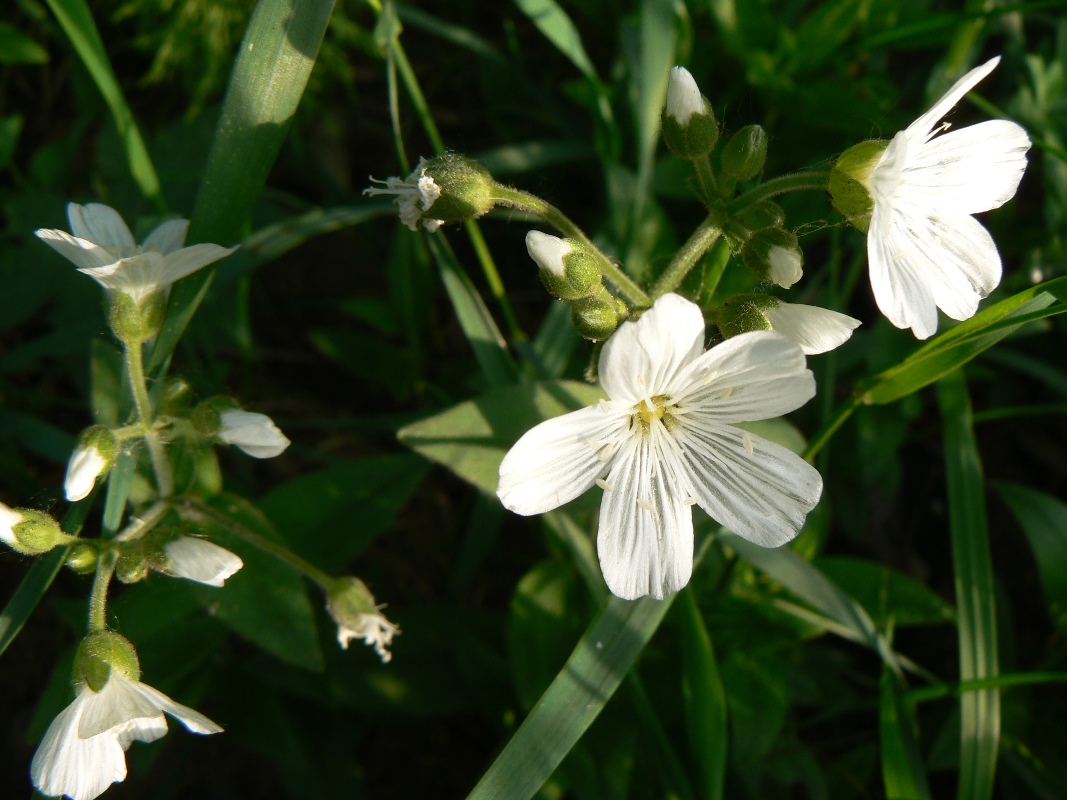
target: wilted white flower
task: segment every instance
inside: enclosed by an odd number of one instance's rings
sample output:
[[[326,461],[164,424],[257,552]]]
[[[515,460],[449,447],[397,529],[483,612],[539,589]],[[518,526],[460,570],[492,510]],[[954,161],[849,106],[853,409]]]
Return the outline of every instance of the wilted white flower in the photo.
[[[949,126],[940,120],[1000,62],[998,56],[964,75],[934,106],[903,131],[897,133],[867,176],[866,184],[874,204],[867,238],[871,285],[879,308],[897,328],[911,328],[918,339],[926,339],[938,330],[937,307],[954,320],[968,319],[976,312],[978,303],[998,285],[1002,274],[1001,259],[989,232],[971,216],[1000,206],[1013,197],[1027,164],[1026,155],[1031,143],[1024,129],[1012,121],[992,120],[940,135]]]
[[[351,639],[360,639],[373,648],[383,663],[388,663],[393,656],[387,649],[391,644],[393,637],[400,632],[398,627],[386,619],[380,612],[384,606],[376,604],[373,595],[361,580],[351,575],[335,579],[327,594],[326,608],[338,627],[337,639],[341,647],[347,650]]]
[[[207,243],[183,247],[189,224],[187,220],[175,219],[163,223],[153,230],[140,246],[136,243],[129,229],[117,211],[103,204],[92,203],[85,205],[70,203],[67,210],[72,234],[54,229],[38,229],[36,235],[77,266],[80,271],[92,277],[109,291],[120,291],[132,297],[138,304],[155,290],[164,288],[207,265],[224,258],[236,249]]]
[[[704,101],[697,83],[688,70],[680,66],[675,66],[670,70],[667,92],[665,113],[683,126],[687,125],[694,114],[701,114],[705,113]]]
[[[789,450],[735,427],[733,423],[770,419],[796,409],[814,395],[815,383],[799,345],[780,334],[768,331],[746,332],[704,352],[704,321],[700,308],[676,294],[666,294],[636,322],[625,322],[603,347],[599,362],[600,382],[609,400],[536,425],[513,446],[501,463],[498,496],[508,509],[524,515],[544,513],[573,499],[596,484],[603,489],[597,544],[602,571],[610,591],[627,600],[648,594],[658,598],[684,587],[691,575],[693,554],[692,505],[697,504],[730,530],[758,544],[772,548],[793,539],[821,494],[822,478],[814,468]]]
[[[223,441],[237,447],[254,458],[272,458],[282,453],[289,446],[290,441],[280,430],[268,416],[260,413],[240,410],[228,410],[219,412],[221,427],[216,435]]]
[[[183,578],[216,587],[222,587],[224,582],[243,567],[243,560],[234,553],[212,542],[193,536],[180,536],[164,544],[163,549],[167,562],[163,571],[172,577]]]
[[[778,301],[760,310],[773,330],[786,336],[799,344],[805,355],[820,354],[836,348],[849,339],[853,331],[860,325],[860,321],[844,314],[819,307],[800,304],[792,304]]]
[[[169,714],[183,723],[189,731],[200,734],[212,734],[222,731],[221,727],[200,713],[176,702],[158,690],[113,670],[105,685],[97,693],[84,683],[78,686],[76,699],[56,717],[48,729],[31,763],[32,782],[42,794],[52,797],[66,795],[75,800],[93,800],[112,784],[126,778],[125,750],[135,741],[151,742],[166,734],[167,726],[164,714]]]
[[[372,647],[383,663],[391,661],[392,655],[387,648],[391,645],[394,635],[399,632],[398,627],[389,621],[380,613],[367,613],[361,615],[356,622],[355,627],[350,627],[346,624],[339,623],[337,637],[339,643],[343,649],[347,649],[351,639],[362,639],[365,644]]]
[[[385,182],[372,178],[371,182],[379,184],[385,188],[371,187],[364,190],[364,194],[371,196],[382,195],[394,195],[401,220],[411,231],[416,231],[420,220],[427,231],[434,232],[443,224],[443,220],[430,218],[425,215],[441,195],[442,189],[426,171],[428,164],[427,159],[421,159],[415,169],[407,178],[389,177]]]

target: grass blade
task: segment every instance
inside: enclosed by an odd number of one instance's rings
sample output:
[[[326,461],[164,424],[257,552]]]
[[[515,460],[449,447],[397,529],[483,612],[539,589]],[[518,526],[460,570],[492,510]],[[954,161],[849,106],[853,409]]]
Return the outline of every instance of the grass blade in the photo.
[[[467,800],[526,800],[534,796],[611,698],[643,648],[660,624],[671,604],[671,600],[642,599],[628,602],[612,596],[578,643],[567,662],[512,738],[470,794]]]
[[[970,403],[963,373],[958,371],[938,381],[938,397],[944,424],[944,441],[959,634],[960,682],[995,677],[998,673],[997,638],[992,567],[990,558],[981,463],[974,435]],[[961,694],[961,735],[959,800],[988,800],[992,795],[1000,738],[1000,691],[992,687]]]
[[[725,694],[711,640],[698,606],[692,586],[681,591],[683,692],[687,728],[692,752],[700,774],[700,796],[706,800],[722,800],[727,763],[727,708]]]
[[[905,688],[900,677],[887,667],[882,671],[880,714],[881,751],[883,779],[887,800],[930,800],[930,793],[918,745],[917,730],[912,702],[905,694]]]
[[[553,0],[515,0],[517,6],[537,27],[548,40],[589,79],[595,84],[600,84],[596,71],[583,46],[579,32],[565,11]]]

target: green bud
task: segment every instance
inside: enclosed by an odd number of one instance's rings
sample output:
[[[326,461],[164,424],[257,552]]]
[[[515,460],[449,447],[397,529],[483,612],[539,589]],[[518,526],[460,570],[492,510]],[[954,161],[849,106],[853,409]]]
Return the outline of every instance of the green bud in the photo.
[[[100,631],[87,635],[79,646],[74,664],[73,677],[76,684],[86,683],[94,692],[100,692],[108,681],[113,670],[132,681],[138,681],[140,677],[139,661],[134,647],[124,636],[108,631]]]
[[[92,543],[85,541],[77,541],[72,544],[65,562],[67,566],[77,573],[82,575],[89,574],[95,571],[98,557],[98,550]]]
[[[179,377],[169,377],[162,380],[159,392],[159,414],[169,414],[186,408],[193,396],[192,388],[187,381]]]
[[[538,264],[542,281],[548,291],[561,299],[574,300],[587,296],[595,291],[601,284],[601,272],[598,260],[578,242],[571,239],[563,239],[534,230],[526,235],[526,244],[531,258]]]
[[[767,228],[754,233],[742,247],[741,254],[744,264],[761,280],[770,281],[784,288],[790,288],[802,275],[803,256],[795,234],[781,228]]]
[[[122,583],[129,584],[136,583],[147,577],[148,567],[145,556],[145,550],[141,541],[123,543],[122,548],[115,565],[115,575]]]
[[[109,323],[112,331],[117,338],[128,344],[138,344],[154,337],[160,330],[165,316],[166,300],[164,292],[155,291],[150,294],[139,304],[127,293],[120,291],[111,292],[111,305],[109,315]]]
[[[572,323],[578,332],[585,338],[595,341],[607,339],[616,329],[626,314],[626,304],[606,294],[602,296],[591,296],[577,300],[572,304],[571,315]]]
[[[767,134],[760,125],[748,125],[736,132],[725,145],[722,154],[722,169],[728,178],[749,180],[762,171],[767,157]]]
[[[215,436],[221,428],[221,421],[220,410],[205,402],[198,405],[194,410],[190,418],[192,423],[198,432],[207,437]]]
[[[691,161],[706,157],[714,148],[719,135],[717,122],[710,104],[701,94],[695,81],[687,70],[676,66],[671,71],[668,86],[666,104],[662,120],[662,127],[664,139],[670,151],[680,158]]]
[[[7,536],[3,537],[14,550],[27,555],[39,555],[50,551],[57,546],[69,541],[74,538],[63,532],[58,522],[47,513],[30,509],[18,509],[14,512],[22,519],[11,526],[14,542],[8,541]]]
[[[767,228],[780,228],[785,222],[785,211],[776,203],[769,200],[763,200],[755,203],[742,210],[734,219],[750,231],[755,231]]]
[[[884,140],[870,140],[858,144],[845,151],[837,160],[830,174],[828,186],[833,206],[852,224],[863,233],[867,232],[873,207],[873,200],[867,187],[868,176],[878,162],[890,142]]]
[[[429,159],[425,164],[425,174],[432,178],[440,189],[440,195],[427,210],[427,216],[446,222],[460,222],[482,216],[494,207],[494,180],[488,170],[474,160],[455,153],[449,153]]]
[[[725,339],[747,332],[761,330],[771,330],[772,326],[763,313],[765,309],[773,307],[781,303],[778,299],[768,295],[748,294],[738,294],[717,310],[715,322]]]

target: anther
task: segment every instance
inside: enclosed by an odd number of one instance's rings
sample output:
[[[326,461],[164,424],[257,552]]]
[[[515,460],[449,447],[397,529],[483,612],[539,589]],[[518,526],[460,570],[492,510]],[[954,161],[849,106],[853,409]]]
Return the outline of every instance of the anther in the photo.
[[[733,395],[734,391],[734,387],[727,387],[722,391],[721,395],[721,399],[728,399]]]
[[[742,442],[745,449],[750,455],[754,453],[754,446],[752,436],[748,432],[744,432],[742,439]]]
[[[614,490],[614,487],[605,480],[599,478],[594,482],[601,488],[606,492],[610,492]]]
[[[639,507],[645,510],[650,512],[654,510],[653,505],[647,500],[643,498],[638,498],[636,502]]]
[[[697,499],[692,496],[688,496],[684,499],[683,504],[687,506],[692,506],[697,503]]]

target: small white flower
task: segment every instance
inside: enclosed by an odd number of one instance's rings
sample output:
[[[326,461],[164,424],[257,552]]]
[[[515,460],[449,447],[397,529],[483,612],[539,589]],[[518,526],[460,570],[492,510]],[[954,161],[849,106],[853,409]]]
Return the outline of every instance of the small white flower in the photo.
[[[794,538],[821,494],[822,478],[812,466],[787,449],[735,427],[733,423],[775,418],[799,407],[814,395],[816,384],[798,344],[771,330],[743,333],[704,353],[704,320],[699,307],[675,294],[666,294],[636,322],[625,322],[603,347],[599,362],[600,382],[609,400],[539,424],[519,439],[501,462],[498,495],[506,508],[524,515],[543,513],[572,500],[596,484],[603,489],[597,544],[602,571],[610,591],[626,599],[649,595],[660,598],[685,586],[691,576],[693,552],[692,505],[697,504],[728,529],[762,546],[776,547]]]
[[[853,331],[861,324],[859,320],[838,312],[814,306],[781,302],[760,310],[773,330],[786,336],[799,344],[805,355],[820,354],[836,348],[849,339]]]
[[[384,186],[384,188],[371,187],[364,190],[364,194],[371,196],[384,195],[394,195],[401,220],[410,230],[416,231],[420,221],[429,232],[434,232],[443,224],[443,220],[428,218],[426,214],[441,194],[442,190],[430,175],[426,174],[427,160],[421,158],[415,170],[406,178],[391,177],[384,181],[371,178],[372,182]]]
[[[564,259],[573,252],[573,247],[567,242],[557,237],[535,230],[530,230],[525,239],[529,255],[538,265],[542,269],[559,278],[564,278],[566,274]]]
[[[14,527],[24,521],[23,515],[0,502],[0,541],[21,552],[22,547],[14,533]]]
[[[87,497],[94,487],[97,478],[101,476],[108,468],[110,462],[94,447],[79,447],[73,453],[68,463],[64,484],[65,495],[68,501],[73,502],[79,501]]]
[[[680,66],[676,66],[670,71],[666,102],[666,115],[671,117],[682,126],[688,125],[693,115],[706,113],[704,103],[699,87],[689,71]]]
[[[903,131],[897,133],[867,177],[867,187],[874,202],[867,242],[872,289],[880,310],[897,328],[911,328],[918,339],[926,339],[938,330],[937,307],[953,319],[965,320],[975,314],[979,302],[999,284],[1002,270],[1000,256],[989,233],[972,215],[999,207],[1014,195],[1026,166],[1026,155],[1031,143],[1024,129],[1013,122],[995,119],[937,136],[949,126],[940,120],[1000,62],[998,56],[964,75],[933,107]]]
[[[220,412],[221,427],[217,435],[222,441],[237,447],[254,458],[272,458],[282,453],[289,446],[290,441],[266,414],[238,410],[228,410]]]
[[[236,249],[207,243],[183,247],[189,224],[187,220],[176,219],[165,222],[153,230],[140,246],[136,243],[127,225],[115,210],[105,205],[92,203],[83,206],[71,202],[67,208],[72,234],[56,229],[38,229],[36,235],[77,266],[80,271],[92,277],[109,291],[121,291],[131,296],[138,304],[155,290],[164,288],[207,265],[224,258]]]
[[[378,613],[364,613],[359,616],[355,623],[354,627],[349,627],[349,623],[338,621],[338,641],[341,647],[347,650],[351,639],[362,639],[365,644],[372,647],[383,663],[391,662],[392,654],[386,649],[391,645],[393,637],[399,630],[397,626],[390,622],[382,615]]]
[[[183,578],[216,587],[222,587],[224,582],[243,567],[243,560],[232,552],[207,540],[192,536],[181,536],[163,545],[163,549],[167,562],[164,572],[172,577]]]
[[[152,742],[168,732],[164,714],[169,714],[182,722],[189,731],[200,734],[219,733],[222,728],[195,710],[177,703],[161,692],[139,681],[132,681],[115,669],[99,694],[84,684],[78,688],[75,700],[56,717],[48,729],[31,763],[31,779],[42,794],[53,797],[66,795],[75,800],[92,800],[104,792],[111,784],[126,779],[124,751],[135,741]]]

